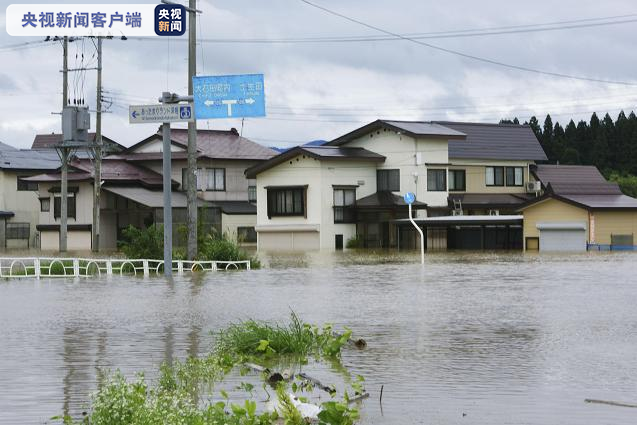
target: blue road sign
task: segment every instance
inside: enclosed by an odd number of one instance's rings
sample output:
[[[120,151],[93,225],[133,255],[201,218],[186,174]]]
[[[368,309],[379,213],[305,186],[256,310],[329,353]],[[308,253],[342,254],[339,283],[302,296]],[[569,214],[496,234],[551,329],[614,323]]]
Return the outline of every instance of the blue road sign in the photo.
[[[416,199],[416,198],[415,194],[411,192],[407,192],[404,196],[404,201],[409,205],[414,203]]]
[[[230,118],[259,117],[265,116],[265,102],[263,74],[249,74],[245,75],[207,76],[199,76],[193,77],[193,90],[195,114],[196,119]]]

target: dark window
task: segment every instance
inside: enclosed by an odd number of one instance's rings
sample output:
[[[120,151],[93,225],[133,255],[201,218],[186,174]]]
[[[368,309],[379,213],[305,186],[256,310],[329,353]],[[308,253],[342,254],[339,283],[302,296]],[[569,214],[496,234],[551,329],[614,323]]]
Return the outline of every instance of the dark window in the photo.
[[[427,191],[446,191],[446,169],[428,169],[427,172]]]
[[[486,179],[485,180],[486,186],[504,186],[504,167],[500,166],[495,167],[486,167],[485,172]]]
[[[355,221],[354,212],[351,206],[355,204],[356,194],[356,188],[334,188],[334,223],[352,223]]]
[[[506,167],[506,186],[523,186],[524,179],[523,178],[523,167]]]
[[[207,178],[206,181],[207,182],[206,189],[208,191],[225,191],[225,168],[207,168],[205,170]],[[203,169],[199,169],[201,174],[204,170]],[[203,189],[198,186],[198,190],[203,190]],[[203,177],[200,179],[203,180]]]
[[[280,188],[272,188],[268,189],[268,217],[277,216],[305,216],[305,190],[302,188],[288,188],[282,187]]]
[[[624,247],[632,247],[633,245],[633,235],[631,234],[611,234],[611,245],[613,246]]]
[[[36,182],[23,181],[19,175],[17,178],[17,190],[20,191],[37,191],[38,189],[38,183]],[[24,177],[26,176],[21,176]]]
[[[256,243],[257,241],[257,234],[254,227],[239,227],[238,226],[237,231],[238,240],[241,242]]]
[[[257,203],[257,193],[256,186],[249,186],[248,189],[248,198],[249,202]]]
[[[15,239],[28,240],[30,236],[30,223],[6,223],[6,239]]]
[[[400,170],[396,169],[390,170],[377,170],[377,191],[390,191],[395,192],[400,191]]]
[[[466,170],[449,170],[449,191],[466,191]]]
[[[67,201],[67,218],[76,218],[76,201],[75,196],[69,195]],[[56,219],[61,217],[61,196],[55,196],[54,201],[54,218]]]
[[[40,199],[41,207],[41,212],[49,212],[50,210],[50,198],[42,198]]]

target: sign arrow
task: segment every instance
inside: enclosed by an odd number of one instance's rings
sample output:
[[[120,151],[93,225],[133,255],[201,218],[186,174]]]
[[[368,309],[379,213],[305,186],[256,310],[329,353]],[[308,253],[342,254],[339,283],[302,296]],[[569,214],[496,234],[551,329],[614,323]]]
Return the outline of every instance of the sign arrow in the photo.
[[[138,113],[136,112],[138,111],[133,111],[131,114],[133,118],[137,118]]]
[[[211,100],[207,100],[203,103],[207,106],[212,106],[216,103],[215,102]]]
[[[256,102],[255,99],[251,98],[247,98],[249,99],[245,99],[245,103],[250,104],[250,105],[255,103]]]

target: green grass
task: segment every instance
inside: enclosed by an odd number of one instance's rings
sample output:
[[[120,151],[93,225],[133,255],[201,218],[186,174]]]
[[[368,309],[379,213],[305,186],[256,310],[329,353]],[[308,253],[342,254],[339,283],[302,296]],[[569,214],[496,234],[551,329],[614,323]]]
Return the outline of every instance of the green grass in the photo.
[[[228,393],[220,387],[228,373],[237,367],[245,368],[244,362],[270,359],[275,361],[282,356],[316,354],[322,356],[331,356],[331,360],[338,362],[339,351],[352,334],[348,330],[342,335],[335,335],[330,325],[320,328],[304,323],[292,312],[290,322],[284,325],[272,324],[251,320],[233,325],[219,333],[215,349],[206,357],[193,358],[162,365],[157,379],[154,384],[147,383],[141,373],[135,380],[128,380],[119,372],[103,378],[96,393],[92,396],[90,410],[80,422],[64,414],[50,419],[68,425],[151,425],[158,424],[209,425],[302,425],[307,423],[293,404],[288,391],[312,391],[302,381],[280,382],[276,389],[279,405],[276,412],[268,412],[263,405],[259,408],[252,392],[252,384],[248,389],[249,397],[238,404],[230,402]],[[352,425],[359,416],[356,407],[349,406],[347,390],[341,399],[333,398],[321,404],[323,410],[319,416],[319,425]],[[267,385],[267,376],[263,373],[263,388]],[[351,390],[356,394],[356,388],[352,385]]]

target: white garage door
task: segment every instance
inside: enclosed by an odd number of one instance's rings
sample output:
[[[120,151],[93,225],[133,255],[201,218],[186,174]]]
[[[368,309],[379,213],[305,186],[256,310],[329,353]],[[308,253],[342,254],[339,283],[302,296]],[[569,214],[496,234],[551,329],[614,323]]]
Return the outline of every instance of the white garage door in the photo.
[[[320,233],[316,232],[285,232],[269,233],[263,232],[258,234],[258,244],[259,250],[270,251],[293,251],[300,252],[316,250],[320,249]]]
[[[585,251],[587,246],[586,239],[586,225],[583,223],[538,223],[539,235],[539,245],[540,251]]]

